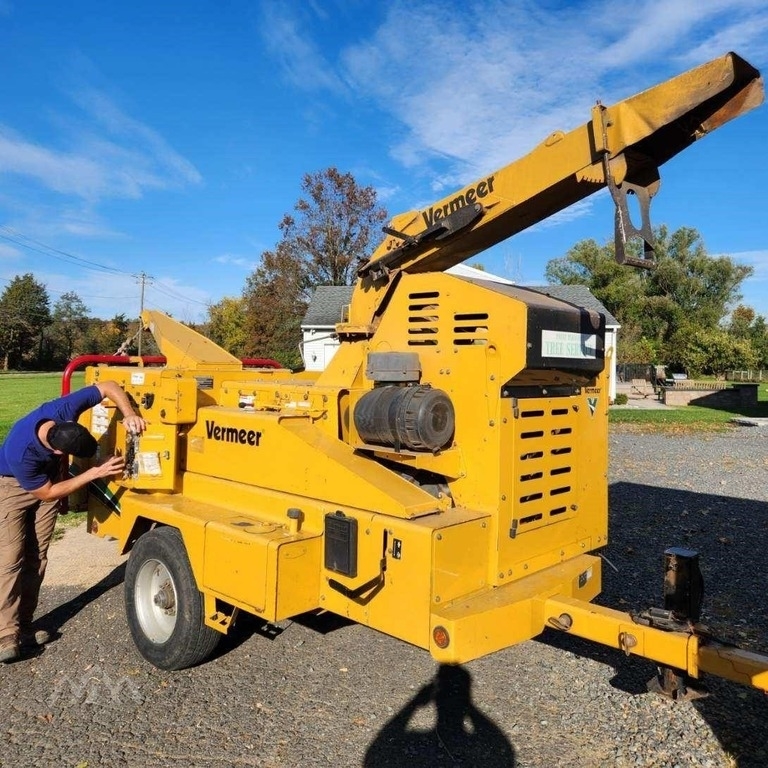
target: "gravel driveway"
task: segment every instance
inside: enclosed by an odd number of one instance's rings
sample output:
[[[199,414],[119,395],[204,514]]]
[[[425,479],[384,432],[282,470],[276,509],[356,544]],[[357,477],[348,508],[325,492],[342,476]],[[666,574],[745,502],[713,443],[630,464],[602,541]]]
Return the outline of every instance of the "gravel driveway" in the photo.
[[[69,533],[51,549],[56,568],[44,588],[41,615],[62,629],[62,637],[35,659],[0,667],[4,715],[0,724],[0,766],[307,766],[537,766],[768,766],[768,697],[735,684],[709,679],[713,696],[693,703],[676,703],[642,692],[654,669],[649,663],[554,633],[456,669],[439,668],[426,653],[362,627],[334,619],[295,621],[272,633],[251,619],[242,620],[212,661],[179,673],[159,672],[136,655],[126,629],[122,600],[122,564],[101,547],[96,558],[88,545],[72,547]],[[768,525],[768,430],[743,427],[724,434],[664,436],[614,430],[611,440],[611,542],[605,553],[619,573],[606,565],[603,603],[626,609],[660,605],[662,551],[673,544],[699,549],[707,583],[706,620],[718,631],[752,647],[768,649],[768,597],[766,593]]]

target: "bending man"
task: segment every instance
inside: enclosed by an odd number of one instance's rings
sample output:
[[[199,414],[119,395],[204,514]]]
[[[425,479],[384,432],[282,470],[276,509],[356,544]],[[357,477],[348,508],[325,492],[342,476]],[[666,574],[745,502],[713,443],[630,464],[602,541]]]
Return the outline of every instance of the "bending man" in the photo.
[[[72,478],[61,477],[61,456],[66,454],[81,458],[94,457],[98,443],[86,428],[76,422],[79,416],[108,397],[122,413],[127,431],[139,433],[145,429],[145,422],[134,410],[125,392],[115,381],[105,381],[44,404],[15,423],[0,447],[0,662],[10,662],[50,640],[50,634],[44,630],[34,631],[32,623],[47,563],[47,554],[61,500],[96,479],[117,475],[123,471],[124,457],[114,456]]]

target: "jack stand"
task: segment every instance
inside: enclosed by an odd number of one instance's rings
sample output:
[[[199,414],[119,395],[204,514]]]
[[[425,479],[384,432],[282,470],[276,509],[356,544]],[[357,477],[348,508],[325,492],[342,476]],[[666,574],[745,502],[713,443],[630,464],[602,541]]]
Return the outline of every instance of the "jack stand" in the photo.
[[[668,667],[658,667],[658,674],[647,683],[647,691],[662,695],[675,701],[690,701],[705,698],[709,695],[709,691],[703,686],[682,672]]]
[[[651,609],[644,617],[650,625],[656,625],[672,631],[693,631],[693,624],[699,620],[703,595],[703,581],[699,566],[699,555],[695,551],[674,547],[666,550],[664,554],[664,610]],[[683,672],[669,667],[659,667],[657,675],[648,682],[648,690],[678,701],[699,699],[708,696],[708,691]]]

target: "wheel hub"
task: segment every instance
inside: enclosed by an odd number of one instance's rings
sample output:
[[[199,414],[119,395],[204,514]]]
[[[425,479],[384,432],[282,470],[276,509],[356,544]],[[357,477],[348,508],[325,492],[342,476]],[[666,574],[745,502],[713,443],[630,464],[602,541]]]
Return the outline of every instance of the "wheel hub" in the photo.
[[[166,581],[158,590],[153,597],[153,603],[159,608],[163,610],[169,611],[175,607],[175,594],[172,585]]]

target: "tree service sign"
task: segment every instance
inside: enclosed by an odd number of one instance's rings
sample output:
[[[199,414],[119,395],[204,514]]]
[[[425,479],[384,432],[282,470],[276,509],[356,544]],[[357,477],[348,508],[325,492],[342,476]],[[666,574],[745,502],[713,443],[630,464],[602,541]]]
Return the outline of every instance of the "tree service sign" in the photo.
[[[574,359],[595,359],[597,355],[597,336],[564,331],[542,330],[541,346],[542,350],[542,357],[552,357]]]

